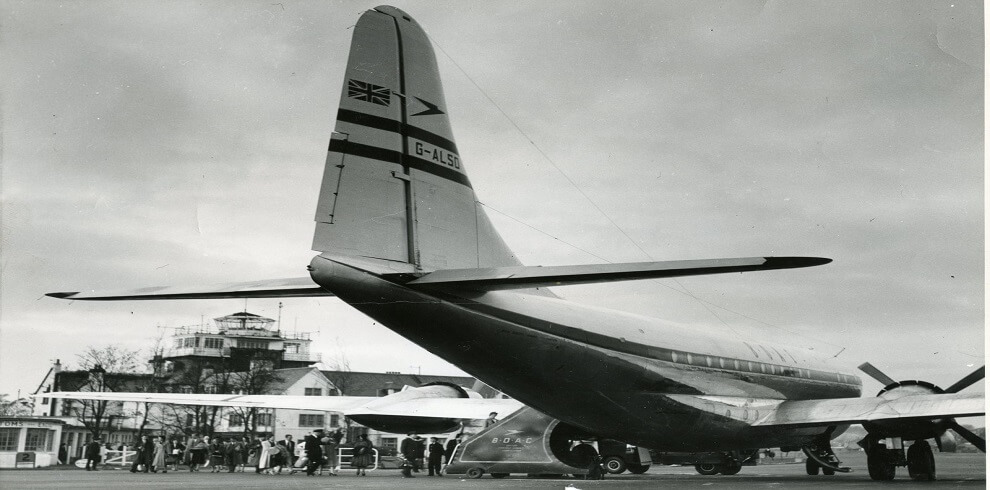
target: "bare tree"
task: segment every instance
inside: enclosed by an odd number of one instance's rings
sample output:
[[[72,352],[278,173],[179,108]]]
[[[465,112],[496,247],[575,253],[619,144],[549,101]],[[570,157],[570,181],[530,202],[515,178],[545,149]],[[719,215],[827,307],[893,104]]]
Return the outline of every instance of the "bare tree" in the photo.
[[[22,416],[31,415],[32,411],[30,403],[24,399],[10,399],[9,394],[0,394],[0,416]]]
[[[126,385],[132,389],[145,383],[139,371],[143,371],[138,352],[115,345],[108,345],[101,348],[90,346],[81,354],[76,355],[81,368],[89,373],[87,382],[76,389],[80,391],[123,391]],[[75,417],[92,433],[94,438],[100,437],[103,431],[110,431],[113,418],[125,415],[122,410],[122,403],[99,400],[80,400],[70,402],[70,413]]]

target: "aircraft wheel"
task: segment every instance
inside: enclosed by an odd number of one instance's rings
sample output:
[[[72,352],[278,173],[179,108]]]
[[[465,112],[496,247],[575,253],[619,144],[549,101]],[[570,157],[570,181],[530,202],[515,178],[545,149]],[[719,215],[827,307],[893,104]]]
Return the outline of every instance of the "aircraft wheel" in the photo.
[[[718,474],[722,466],[714,463],[700,463],[695,465],[695,469],[699,474],[709,476]]]
[[[485,472],[483,468],[477,467],[473,467],[468,469],[465,476],[470,479],[477,479],[482,477]]]
[[[809,475],[818,475],[821,467],[817,462],[810,458],[806,459],[806,473]]]
[[[936,479],[934,456],[928,441],[920,440],[911,445],[907,451],[907,461],[909,476],[915,480],[927,480],[931,481]]]
[[[495,479],[501,479],[506,477],[509,476],[509,473],[491,473],[491,477]]]
[[[737,474],[741,471],[742,465],[736,462],[730,462],[721,466],[719,472],[724,475],[733,475]]]
[[[608,473],[613,474],[620,474],[627,470],[627,466],[624,460],[620,457],[614,456],[610,456],[604,460],[603,464]]]
[[[886,448],[880,447],[868,451],[867,456],[867,461],[868,471],[871,479],[878,481],[888,481],[893,480],[896,474],[896,466],[888,461]]]
[[[650,465],[628,465],[627,468],[628,471],[633,474],[642,474],[649,470]]]
[[[835,474],[835,470],[831,468],[822,467],[822,474],[827,476],[831,476]]]

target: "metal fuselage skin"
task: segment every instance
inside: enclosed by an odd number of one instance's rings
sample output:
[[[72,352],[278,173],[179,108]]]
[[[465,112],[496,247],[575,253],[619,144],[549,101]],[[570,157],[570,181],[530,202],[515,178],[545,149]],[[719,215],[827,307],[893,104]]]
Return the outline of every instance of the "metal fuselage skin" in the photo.
[[[752,399],[788,400],[860,397],[860,378],[838,371],[803,351],[762,343],[734,341],[691,331],[654,319],[621,312],[585,306],[555,298],[521,292],[452,292],[415,290],[320,255],[311,262],[311,276],[319,285],[395,332],[520,401],[591,434],[659,450],[705,451],[805,445],[824,432],[823,428],[764,428],[751,425],[760,418],[758,409],[739,407],[747,415],[714,413],[680,404],[666,395],[704,395]],[[845,429],[841,427],[832,430],[833,437]]]

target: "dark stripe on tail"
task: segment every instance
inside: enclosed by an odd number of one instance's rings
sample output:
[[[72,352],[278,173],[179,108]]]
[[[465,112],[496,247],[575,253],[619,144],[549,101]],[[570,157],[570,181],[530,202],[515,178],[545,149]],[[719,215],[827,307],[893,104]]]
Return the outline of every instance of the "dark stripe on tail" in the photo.
[[[337,120],[372,128],[409,136],[446,150],[455,154],[459,154],[454,142],[436,134],[427,131],[412,125],[403,125],[393,119],[385,118],[347,109],[339,109],[337,116]]]
[[[329,146],[329,151],[352,155],[396,164],[405,163],[411,168],[425,172],[447,180],[472,188],[466,175],[433,162],[408,155],[403,156],[401,152],[342,140],[332,139]]]

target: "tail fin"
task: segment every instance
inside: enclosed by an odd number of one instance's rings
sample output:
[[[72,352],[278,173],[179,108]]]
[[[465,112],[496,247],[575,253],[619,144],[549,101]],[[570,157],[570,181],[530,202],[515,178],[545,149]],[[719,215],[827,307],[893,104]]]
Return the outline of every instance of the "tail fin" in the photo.
[[[479,206],[453,139],[436,60],[429,38],[415,20],[397,8],[384,6],[365,12],[355,26],[334,134],[331,139],[317,212],[313,250],[409,263],[419,270],[508,266],[519,264]]]

